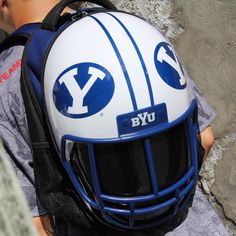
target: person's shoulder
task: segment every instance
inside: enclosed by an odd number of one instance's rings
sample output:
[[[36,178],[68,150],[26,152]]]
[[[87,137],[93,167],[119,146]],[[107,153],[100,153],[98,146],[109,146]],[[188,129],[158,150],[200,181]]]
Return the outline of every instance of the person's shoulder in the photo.
[[[24,48],[25,47],[21,45],[18,45],[11,47],[1,52],[0,57],[0,65],[2,65],[6,63],[6,62],[10,62],[9,63],[13,60],[14,61],[16,59],[21,59],[23,52]]]

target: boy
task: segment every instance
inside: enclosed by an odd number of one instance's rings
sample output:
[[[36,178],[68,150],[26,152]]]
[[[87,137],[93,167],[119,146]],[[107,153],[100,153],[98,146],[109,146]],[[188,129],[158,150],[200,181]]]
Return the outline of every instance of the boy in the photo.
[[[3,52],[0,56],[0,136],[4,143],[6,149],[11,158],[11,162],[14,167],[22,188],[25,193],[32,213],[33,221],[40,235],[49,235],[53,233],[49,231],[46,232],[43,227],[42,221],[49,218],[38,210],[34,184],[34,177],[32,165],[32,156],[30,146],[30,140],[27,127],[27,122],[25,114],[25,110],[20,89],[20,73],[21,59],[23,51],[23,46],[16,46]],[[23,25],[28,23],[41,22],[47,14],[60,0],[0,0],[0,28],[9,33],[11,33]],[[199,103],[200,115],[204,114],[199,118],[202,143],[205,150],[205,157],[209,152],[214,142],[214,138],[210,124],[215,117],[215,113],[205,100],[193,82],[189,79],[189,89],[191,97],[196,97]],[[200,112],[203,108],[209,115],[204,117],[205,112]]]

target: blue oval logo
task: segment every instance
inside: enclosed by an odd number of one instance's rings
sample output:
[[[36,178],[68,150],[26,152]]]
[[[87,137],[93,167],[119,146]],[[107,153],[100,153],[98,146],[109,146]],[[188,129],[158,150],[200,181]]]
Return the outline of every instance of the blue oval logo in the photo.
[[[178,89],[184,89],[186,86],[186,81],[182,68],[176,55],[175,54],[174,50],[172,48],[169,44],[165,42],[161,42],[156,47],[154,55],[155,65],[158,72],[163,81],[173,88]]]
[[[56,107],[59,112],[64,115],[68,117],[75,118],[82,118],[90,116],[95,114],[101,110],[109,103],[113,96],[115,87],[113,79],[109,71],[100,65],[93,63],[81,63],[72,66],[63,71],[58,77],[54,85],[53,92],[53,100]]]

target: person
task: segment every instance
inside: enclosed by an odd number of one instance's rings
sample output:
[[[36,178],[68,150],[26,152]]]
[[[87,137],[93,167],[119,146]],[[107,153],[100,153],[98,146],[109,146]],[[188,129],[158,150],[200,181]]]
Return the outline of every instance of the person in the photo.
[[[30,207],[34,223],[40,235],[48,235],[53,234],[53,229],[49,227],[45,230],[43,221],[49,222],[47,225],[52,223],[50,216],[40,213],[38,207],[37,198],[35,193],[34,182],[34,177],[32,165],[32,155],[30,145],[30,141],[27,126],[27,121],[25,115],[25,110],[21,94],[19,76],[20,78],[21,59],[24,48],[20,45],[3,52],[0,56],[0,66],[1,70],[0,79],[0,127],[0,136],[8,153],[11,158],[10,160],[16,172],[17,176],[20,181],[21,186],[25,193]],[[25,24],[37,22],[41,22],[54,5],[55,6],[60,0],[33,0],[29,1],[21,0],[0,0],[0,28],[9,33],[13,32],[20,27]],[[191,96],[197,98],[199,108],[200,134],[202,144],[205,150],[205,157],[207,156],[214,142],[214,137],[211,126],[211,122],[215,119],[216,113],[206,101],[193,81],[189,77],[189,92]]]

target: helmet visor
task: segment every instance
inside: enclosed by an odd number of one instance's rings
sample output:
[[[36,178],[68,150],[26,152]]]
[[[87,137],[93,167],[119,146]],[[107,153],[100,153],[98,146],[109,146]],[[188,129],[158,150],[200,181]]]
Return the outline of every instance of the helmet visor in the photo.
[[[89,145],[81,143],[74,143],[73,147],[70,154],[70,163],[73,169],[83,184],[84,188],[94,191],[93,182],[94,177],[98,179],[99,187],[102,194],[115,196],[128,197],[151,194],[153,191],[153,181],[150,175],[151,171],[149,166],[152,166],[154,174],[154,182],[157,186],[158,191],[167,188],[179,180],[187,171],[191,163],[187,134],[186,121],[174,127],[163,132],[141,139],[125,142],[101,144],[93,144],[93,157],[89,156]],[[94,159],[96,166],[96,177],[91,172],[90,158]]]

